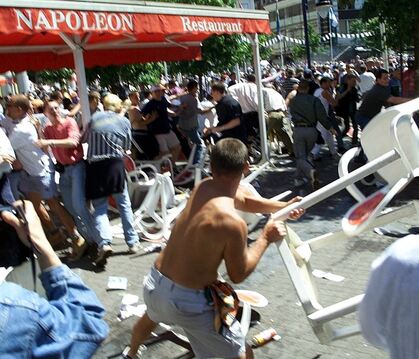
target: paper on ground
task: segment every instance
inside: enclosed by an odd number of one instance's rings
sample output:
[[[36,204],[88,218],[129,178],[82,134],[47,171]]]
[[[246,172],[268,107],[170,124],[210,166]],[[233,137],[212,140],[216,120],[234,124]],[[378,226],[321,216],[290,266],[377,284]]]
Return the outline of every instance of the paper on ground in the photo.
[[[109,276],[108,280],[107,289],[108,290],[117,290],[122,289],[120,290],[125,290],[127,289],[128,279],[124,277],[121,277]]]
[[[118,315],[118,320],[122,321],[123,320],[128,318],[134,315],[140,317],[145,313],[146,309],[146,305],[144,304],[138,304],[139,297],[135,295],[129,294],[125,294],[123,297],[121,302],[120,311]]]
[[[329,272],[325,272],[321,270],[316,269],[312,271],[313,276],[317,277],[318,278],[322,278],[330,280],[336,282],[340,282],[344,280],[345,278],[342,276],[334,274]]]

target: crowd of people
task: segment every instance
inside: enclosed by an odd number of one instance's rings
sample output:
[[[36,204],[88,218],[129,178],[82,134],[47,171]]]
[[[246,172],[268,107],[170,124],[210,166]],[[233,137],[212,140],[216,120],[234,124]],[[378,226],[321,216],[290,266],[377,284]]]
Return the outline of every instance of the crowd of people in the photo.
[[[0,124],[0,154],[1,200],[3,222],[13,227],[22,240],[31,243],[40,263],[48,302],[32,296],[38,322],[42,323],[35,336],[27,339],[26,348],[32,348],[32,355],[43,357],[60,353],[63,358],[87,358],[107,335],[107,327],[103,320],[103,308],[91,291],[60,262],[54,251],[71,246],[70,260],[75,262],[87,254],[96,266],[103,268],[112,252],[112,230],[108,215],[108,198],[113,197],[119,213],[129,254],[140,250],[123,159],[130,155],[135,161],[154,160],[169,156],[173,162],[189,157],[194,146],[192,164],[202,166],[208,152],[212,176],[194,188],[185,209],[177,220],[167,245],[146,278],[143,292],[148,311],[135,325],[127,358],[134,358],[140,344],[146,340],[159,321],[174,323],[183,327],[197,357],[225,357],[252,358],[252,352],[246,345],[238,323],[227,314],[236,310],[237,300],[231,287],[217,280],[217,269],[224,259],[230,281],[240,283],[253,271],[269,244],[282,240],[286,233],[282,222],[269,221],[254,244],[247,247],[247,226],[235,209],[264,214],[273,212],[302,199],[298,196],[287,202],[273,201],[251,195],[240,186],[242,175],[248,171],[249,157],[256,156],[259,136],[258,94],[255,74],[249,73],[239,82],[235,73],[222,73],[201,89],[195,78],[180,84],[173,80],[160,82],[142,90],[132,88],[117,95],[106,89],[92,89],[89,93],[89,124],[83,128],[78,93],[57,90],[50,93],[38,91],[28,95],[14,95],[4,99]],[[353,62],[317,65],[311,69],[294,67],[279,69],[272,68],[264,72],[262,93],[270,148],[295,159],[296,169],[292,184],[297,187],[309,184],[314,191],[321,186],[315,164],[324,154],[324,143],[331,159],[336,160],[351,146],[358,146],[362,130],[383,108],[408,101],[414,96],[411,85],[413,63],[409,62],[406,72],[396,66],[390,70],[383,69],[379,60],[356,58]],[[20,298],[27,294],[14,287],[6,289]],[[298,219],[305,211],[301,209],[291,212],[290,219]],[[6,305],[8,296],[1,294],[0,306]],[[16,315],[24,316],[30,310],[23,308]],[[214,327],[214,315],[220,317],[219,325]],[[75,324],[79,336],[69,333]],[[220,314],[214,314],[214,306],[221,307]],[[232,308],[226,297],[234,299]],[[201,101],[204,95],[207,99],[205,107]]]

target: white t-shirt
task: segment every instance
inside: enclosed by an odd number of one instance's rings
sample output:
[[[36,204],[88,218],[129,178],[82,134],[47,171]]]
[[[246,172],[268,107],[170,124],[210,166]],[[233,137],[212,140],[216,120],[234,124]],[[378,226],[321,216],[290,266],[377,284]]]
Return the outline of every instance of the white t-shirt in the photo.
[[[324,98],[322,94],[324,90],[325,89],[319,88],[315,90],[314,95],[314,96],[319,98],[324,107],[327,114],[329,113],[329,102]]]
[[[11,144],[16,154],[18,159],[21,163],[24,170],[31,176],[43,176],[52,171],[51,161],[49,156],[33,143],[39,139],[37,131],[34,125],[30,121],[29,117],[26,117],[19,122],[15,122],[8,118],[5,121],[5,127]]]
[[[257,87],[255,83],[239,83],[228,88],[228,92],[232,97],[238,101],[241,106],[243,114],[250,112],[258,111]]]
[[[0,156],[5,155],[11,156],[11,157],[15,158],[15,154],[13,149],[7,136],[4,130],[0,128]],[[2,162],[4,163],[0,163],[0,177],[5,173],[6,173],[10,172],[12,168],[10,164],[6,162]]]
[[[361,96],[363,94],[364,94],[368,91],[374,86],[376,79],[375,75],[371,72],[368,72],[368,71],[361,74],[359,76],[359,87]]]
[[[267,112],[271,111],[276,110],[286,111],[287,108],[283,97],[279,92],[272,88],[263,88],[264,107]]]

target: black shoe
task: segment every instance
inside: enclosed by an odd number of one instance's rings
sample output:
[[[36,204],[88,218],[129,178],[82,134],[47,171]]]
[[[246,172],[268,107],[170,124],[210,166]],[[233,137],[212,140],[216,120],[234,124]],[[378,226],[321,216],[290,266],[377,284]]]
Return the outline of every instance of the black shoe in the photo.
[[[103,247],[99,249],[98,255],[94,262],[97,267],[103,267],[105,266],[107,262],[107,258],[111,256],[113,252],[113,250],[111,246],[109,245],[104,245]]]
[[[310,178],[313,191],[315,191],[319,189],[320,187],[320,181],[319,181],[317,172],[314,168],[310,173]]]

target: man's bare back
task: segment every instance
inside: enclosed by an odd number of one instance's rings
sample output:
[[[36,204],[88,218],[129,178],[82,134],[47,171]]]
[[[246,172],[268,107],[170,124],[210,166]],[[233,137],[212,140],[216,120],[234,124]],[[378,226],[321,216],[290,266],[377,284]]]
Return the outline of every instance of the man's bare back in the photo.
[[[189,288],[201,289],[214,282],[217,278],[217,270],[224,257],[227,241],[242,241],[244,246],[247,238],[247,227],[245,222],[236,212],[233,199],[223,188],[219,188],[211,178],[201,183],[193,192],[188,204],[176,223],[167,246],[156,261],[156,268],[167,277],[179,284]]]

